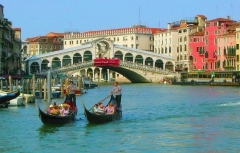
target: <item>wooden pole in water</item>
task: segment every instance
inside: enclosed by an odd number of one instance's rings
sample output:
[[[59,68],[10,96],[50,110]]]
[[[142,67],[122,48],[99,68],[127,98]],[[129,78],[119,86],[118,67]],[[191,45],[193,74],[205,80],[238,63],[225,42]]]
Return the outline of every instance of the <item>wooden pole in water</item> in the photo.
[[[65,94],[67,92],[68,80],[68,78],[66,78],[65,81]]]
[[[78,87],[81,92],[81,77],[79,75],[78,80]]]
[[[21,79],[21,83],[22,89],[21,88],[22,96],[23,98],[24,96],[24,87],[25,89],[24,83],[24,79]]]
[[[100,77],[98,73],[98,90],[100,87],[100,82],[99,84],[100,81]]]
[[[9,77],[9,91],[12,92],[12,78],[10,74]]]
[[[15,91],[18,91],[18,80],[16,80]]]
[[[47,100],[50,104],[51,102],[52,93],[51,90],[51,77],[52,79],[51,74],[51,69],[49,69],[47,75]]]
[[[89,90],[91,86],[91,81],[90,76],[88,77],[89,83]]]
[[[32,94],[34,97],[35,93],[35,74],[33,74],[32,79]]]
[[[47,94],[46,90],[47,92],[46,87],[47,85],[47,81],[48,80],[44,79],[44,87],[43,85],[44,89],[44,101],[46,101]]]
[[[3,88],[3,80],[1,78],[1,91]]]
[[[43,82],[42,84],[42,79],[39,79],[39,98],[42,98],[42,86]]]
[[[61,94],[61,98],[63,98],[63,93],[64,95],[63,90],[64,90],[63,87],[63,79],[60,79],[60,88]]]
[[[29,79],[26,79],[26,89],[28,95],[29,92]]]

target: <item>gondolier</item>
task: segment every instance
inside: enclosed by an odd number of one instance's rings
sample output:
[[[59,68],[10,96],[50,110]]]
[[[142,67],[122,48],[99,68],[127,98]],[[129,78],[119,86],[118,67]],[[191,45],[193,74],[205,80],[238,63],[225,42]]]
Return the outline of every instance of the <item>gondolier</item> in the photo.
[[[121,93],[122,89],[119,85],[118,82],[114,82],[114,86],[110,93],[111,95],[115,95],[116,100],[117,104],[117,107],[120,108],[121,106],[121,101],[122,91]]]

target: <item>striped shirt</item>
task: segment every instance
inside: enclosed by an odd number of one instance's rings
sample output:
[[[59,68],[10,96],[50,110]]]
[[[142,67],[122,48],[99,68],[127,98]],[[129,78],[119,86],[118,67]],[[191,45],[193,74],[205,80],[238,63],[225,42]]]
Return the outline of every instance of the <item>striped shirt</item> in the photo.
[[[114,87],[116,86],[114,86],[112,90],[113,93],[115,93],[115,95],[121,95],[122,93],[121,92],[122,88],[119,86]]]

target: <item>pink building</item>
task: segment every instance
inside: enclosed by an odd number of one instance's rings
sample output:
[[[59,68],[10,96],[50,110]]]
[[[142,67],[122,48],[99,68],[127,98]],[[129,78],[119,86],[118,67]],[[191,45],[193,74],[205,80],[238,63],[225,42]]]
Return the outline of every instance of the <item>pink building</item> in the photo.
[[[205,33],[205,58],[203,59],[205,72],[206,71],[212,71],[217,70],[217,59],[218,41],[218,36],[221,35],[225,34],[227,27],[231,24],[235,23],[236,22],[232,20],[231,21],[229,17],[227,18],[219,18],[211,20],[206,22]]]
[[[235,45],[236,47],[235,36],[236,28],[238,27],[238,23],[234,23],[236,24],[229,24],[231,25],[226,24],[223,26],[228,26],[230,27],[226,28],[226,32],[218,37],[218,50],[217,55],[218,53],[217,69],[221,71],[232,71],[236,69],[236,50]]]
[[[193,70],[200,70],[204,69],[204,63],[203,59],[204,59],[205,52],[204,47],[205,49],[204,31],[200,31],[202,32],[197,32],[190,35],[189,36],[189,44],[190,54],[190,58],[192,58],[192,62]]]

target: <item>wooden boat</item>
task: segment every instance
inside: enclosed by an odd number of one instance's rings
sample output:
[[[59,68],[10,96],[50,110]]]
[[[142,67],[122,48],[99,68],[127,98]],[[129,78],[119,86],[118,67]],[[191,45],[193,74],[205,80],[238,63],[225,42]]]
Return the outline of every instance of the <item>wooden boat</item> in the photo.
[[[20,90],[16,91],[18,92],[8,93],[0,93],[0,104],[2,104],[6,103],[6,102],[11,100],[19,96],[20,94]]]
[[[78,109],[72,105],[72,102],[68,101],[64,102],[64,103],[69,105],[70,107],[70,114],[66,116],[54,115],[49,114],[46,112],[41,110],[39,106],[39,117],[44,124],[63,124],[74,121],[75,120],[77,115]]]
[[[116,120],[118,120],[122,118],[122,111],[121,109],[117,109],[116,107],[115,112],[114,114],[103,114],[93,113],[88,110],[87,109],[85,106],[84,102],[82,102],[83,104],[84,112],[85,116],[89,123],[101,124],[109,122]],[[115,105],[116,105],[116,101],[112,95],[111,98],[109,102],[111,102]]]

